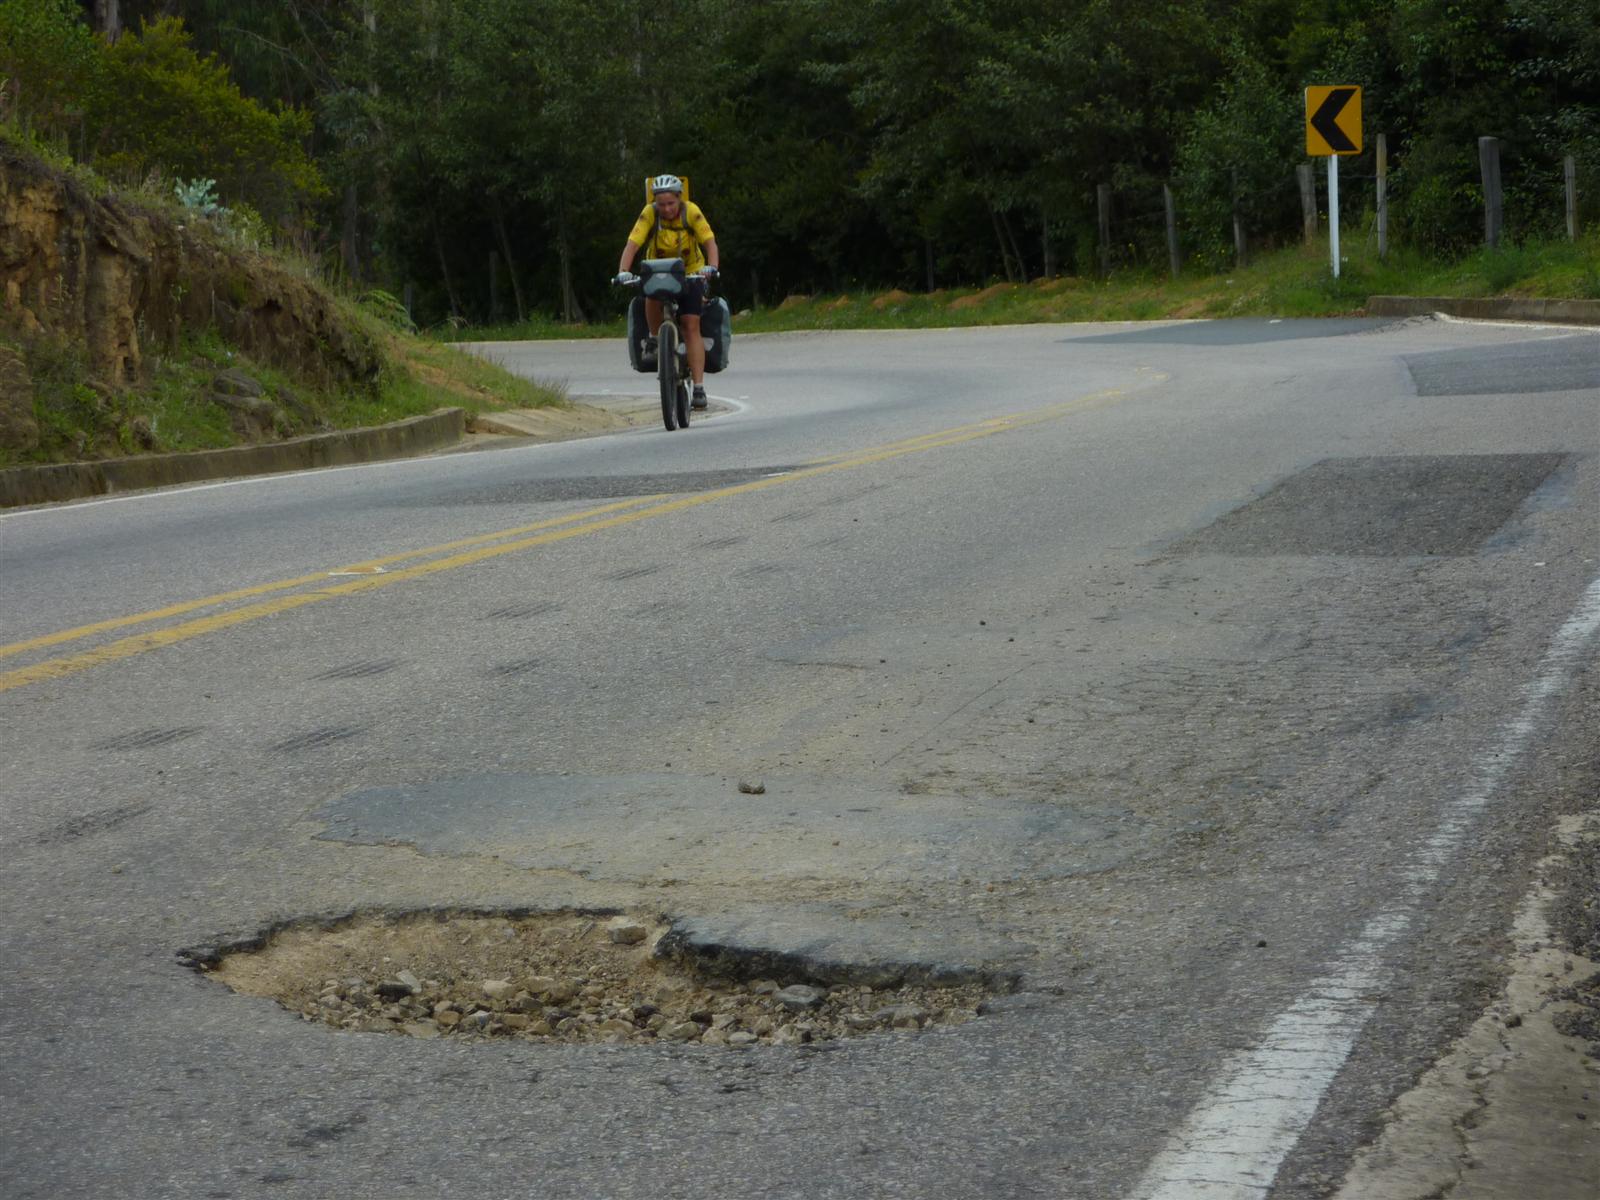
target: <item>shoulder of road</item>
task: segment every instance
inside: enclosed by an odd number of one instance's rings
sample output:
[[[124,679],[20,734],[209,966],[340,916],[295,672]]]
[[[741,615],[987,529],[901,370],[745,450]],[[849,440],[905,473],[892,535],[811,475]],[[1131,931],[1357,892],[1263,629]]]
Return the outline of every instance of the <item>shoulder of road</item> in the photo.
[[[496,446],[558,441],[619,431],[656,420],[658,403],[654,397],[602,396],[581,398],[567,405],[495,412],[471,417],[462,408],[451,408],[389,424],[294,438],[279,442],[218,449],[0,469],[0,508],[14,508],[216,480],[355,464]]]
[[[387,425],[293,438],[281,442],[184,453],[161,454],[0,469],[0,508],[20,507],[214,480],[387,460],[451,451],[560,440],[602,434],[654,422],[656,402],[652,396],[585,396],[566,406],[495,412],[469,418],[463,409],[451,408]],[[1366,316],[1399,318],[1440,314],[1469,319],[1600,325],[1600,300],[1517,298],[1470,298],[1374,296],[1366,303]]]

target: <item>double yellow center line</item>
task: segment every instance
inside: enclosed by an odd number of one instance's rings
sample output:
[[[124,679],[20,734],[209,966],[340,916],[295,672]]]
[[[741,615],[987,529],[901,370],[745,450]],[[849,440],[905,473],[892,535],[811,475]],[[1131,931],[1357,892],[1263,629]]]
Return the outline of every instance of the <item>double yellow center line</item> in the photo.
[[[955,427],[824,460],[791,472],[722,488],[671,498],[664,494],[630,499],[558,518],[365,561],[340,568],[244,588],[0,646],[0,658],[31,652],[240,600],[255,600],[240,607],[115,640],[94,648],[0,673],[0,692],[66,676],[242,624],[317,603],[371,591],[510,554],[672,514],[728,498],[979,439],[1067,415],[1123,395],[1121,389],[1110,389],[1057,405]],[[347,581],[329,584],[329,578],[352,575]],[[395,565],[419,559],[428,560],[392,570]]]

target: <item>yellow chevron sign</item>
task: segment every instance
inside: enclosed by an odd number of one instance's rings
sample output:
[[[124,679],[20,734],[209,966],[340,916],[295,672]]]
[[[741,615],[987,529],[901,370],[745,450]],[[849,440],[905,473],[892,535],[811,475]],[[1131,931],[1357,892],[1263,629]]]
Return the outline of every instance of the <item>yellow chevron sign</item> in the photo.
[[[1360,154],[1362,146],[1361,87],[1340,85],[1336,86],[1311,86],[1306,89],[1306,146],[1308,156],[1342,156]]]

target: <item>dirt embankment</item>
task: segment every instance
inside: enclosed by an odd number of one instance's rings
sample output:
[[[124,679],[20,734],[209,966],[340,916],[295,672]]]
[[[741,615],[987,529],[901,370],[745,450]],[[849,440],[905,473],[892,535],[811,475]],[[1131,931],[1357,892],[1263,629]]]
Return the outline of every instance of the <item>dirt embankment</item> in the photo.
[[[82,355],[89,387],[114,393],[137,387],[149,377],[153,359],[174,349],[184,334],[214,331],[228,346],[314,390],[371,386],[386,362],[371,334],[343,315],[330,293],[275,259],[231,243],[206,221],[112,194],[95,195],[77,179],[5,143],[0,145],[0,329],[13,343],[42,338],[73,347]],[[24,354],[0,344],[0,449],[29,450],[39,435]]]

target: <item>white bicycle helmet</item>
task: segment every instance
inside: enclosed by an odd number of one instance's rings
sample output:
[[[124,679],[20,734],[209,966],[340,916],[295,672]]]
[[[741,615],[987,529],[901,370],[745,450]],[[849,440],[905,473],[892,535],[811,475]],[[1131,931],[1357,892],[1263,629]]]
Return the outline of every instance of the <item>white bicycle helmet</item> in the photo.
[[[681,195],[683,191],[683,182],[678,176],[670,174],[662,174],[655,177],[651,182],[651,191],[653,195],[665,192],[671,192]]]

